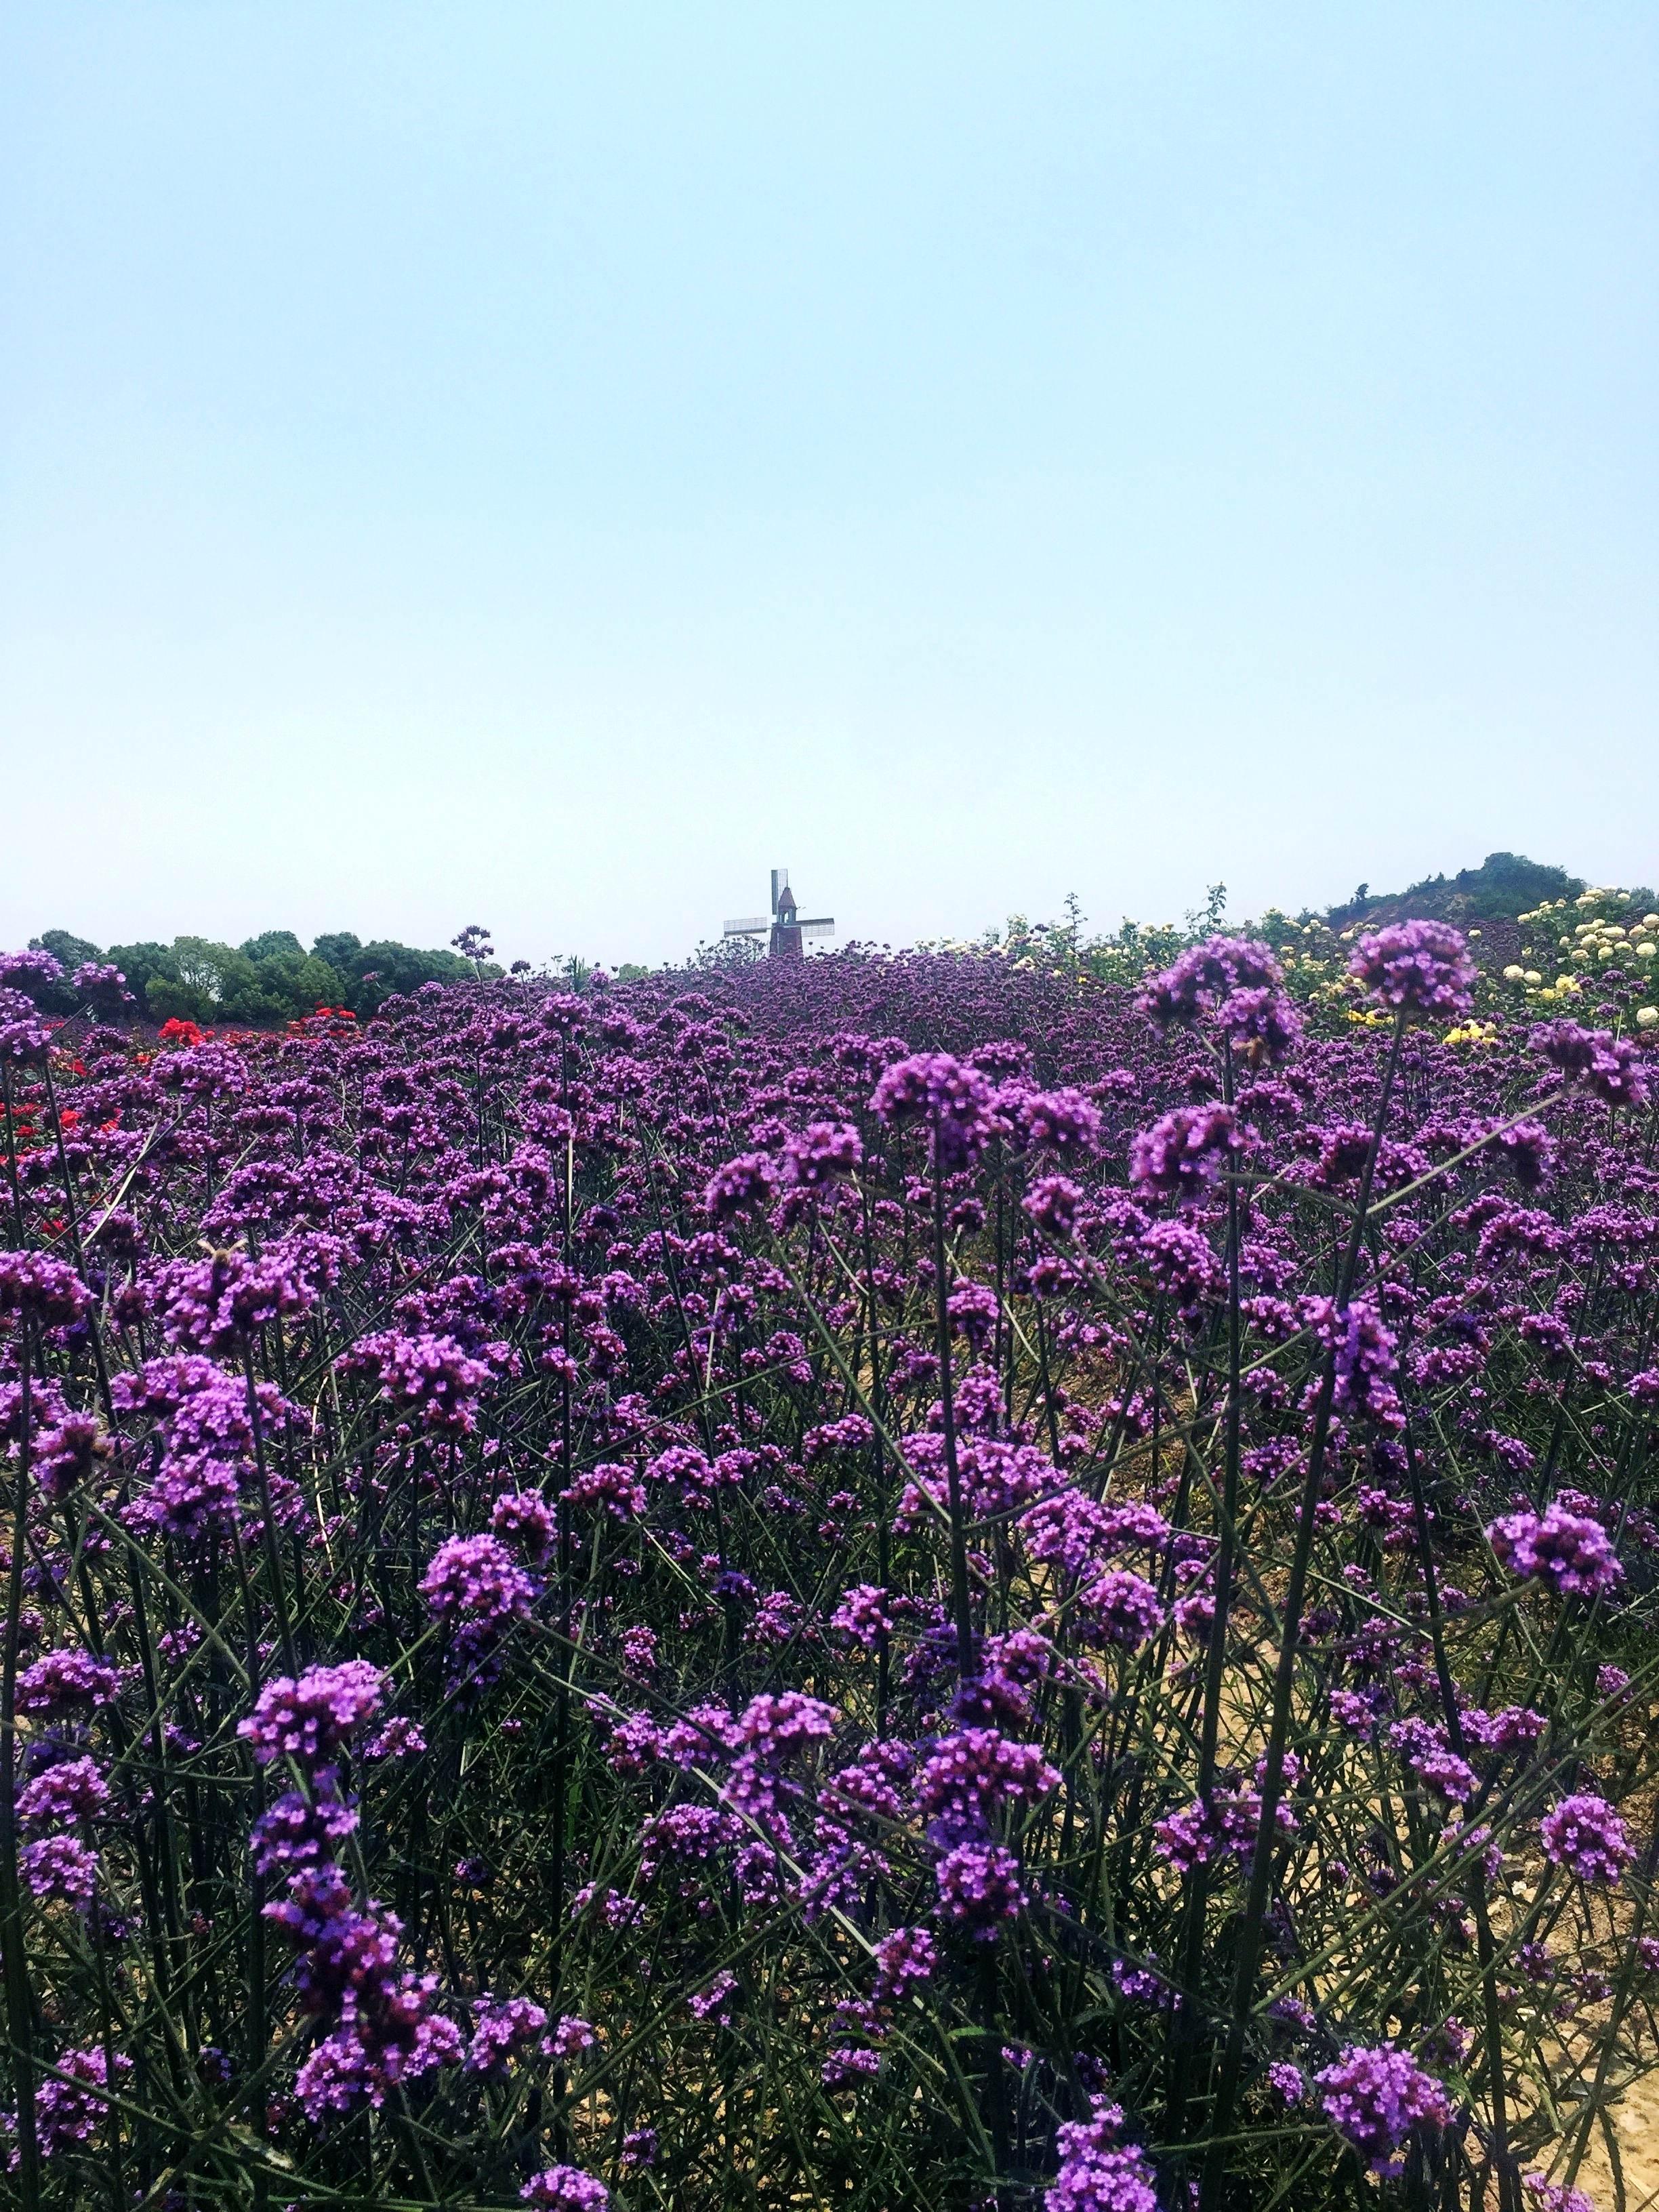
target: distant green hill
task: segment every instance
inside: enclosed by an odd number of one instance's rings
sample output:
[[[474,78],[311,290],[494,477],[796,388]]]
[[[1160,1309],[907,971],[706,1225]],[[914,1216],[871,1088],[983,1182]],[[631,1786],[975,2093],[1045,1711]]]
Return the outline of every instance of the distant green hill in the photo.
[[[1516,917],[1547,901],[1576,896],[1586,888],[1584,882],[1559,866],[1537,863],[1509,852],[1490,854],[1480,867],[1425,878],[1401,892],[1372,894],[1364,884],[1351,901],[1330,909],[1326,918],[1338,932],[1357,922],[1378,925],[1413,916],[1438,918],[1464,925]],[[1651,892],[1638,891],[1634,896],[1651,901]]]

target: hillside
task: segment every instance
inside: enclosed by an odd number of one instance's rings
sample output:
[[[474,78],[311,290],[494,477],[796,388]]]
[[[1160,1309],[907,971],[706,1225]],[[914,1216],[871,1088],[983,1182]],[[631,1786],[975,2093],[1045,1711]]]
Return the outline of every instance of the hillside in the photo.
[[[1329,909],[1325,918],[1333,930],[1340,933],[1358,925],[1372,928],[1413,916],[1442,918],[1466,929],[1474,927],[1480,930],[1486,959],[1498,965],[1520,957],[1522,939],[1516,919],[1547,902],[1577,897],[1587,889],[1584,881],[1557,866],[1539,863],[1507,851],[1489,854],[1479,867],[1424,878],[1400,892],[1372,894],[1364,884],[1351,901]],[[1644,886],[1626,894],[1632,904],[1652,905],[1655,894]]]

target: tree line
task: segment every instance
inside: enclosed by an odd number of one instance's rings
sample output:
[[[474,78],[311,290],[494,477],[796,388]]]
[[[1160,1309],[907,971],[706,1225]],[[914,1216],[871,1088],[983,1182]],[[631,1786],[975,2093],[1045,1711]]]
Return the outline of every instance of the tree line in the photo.
[[[110,963],[121,970],[140,1010],[157,1024],[178,1018],[207,1025],[270,1026],[313,1013],[319,1006],[343,1007],[366,1018],[392,994],[411,992],[425,983],[499,977],[503,969],[488,960],[472,960],[448,949],[421,949],[380,939],[365,944],[351,931],[327,933],[316,938],[308,951],[291,930],[269,930],[235,946],[191,935],[177,936],[169,945],[149,940],[102,948],[68,931],[52,929],[30,940],[33,947],[51,952],[65,969],[65,983],[40,988],[34,994],[47,1011],[74,1012],[78,1002],[66,979],[84,962]]]

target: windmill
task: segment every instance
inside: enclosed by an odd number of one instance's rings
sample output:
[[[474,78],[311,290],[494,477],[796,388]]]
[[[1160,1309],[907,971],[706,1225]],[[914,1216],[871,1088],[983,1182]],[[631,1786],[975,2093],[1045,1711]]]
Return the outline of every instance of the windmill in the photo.
[[[790,885],[787,869],[773,869],[771,872],[771,917],[743,917],[726,921],[722,934],[725,939],[757,939],[767,935],[770,957],[796,959],[803,957],[803,939],[830,937],[836,927],[832,917],[800,918]]]

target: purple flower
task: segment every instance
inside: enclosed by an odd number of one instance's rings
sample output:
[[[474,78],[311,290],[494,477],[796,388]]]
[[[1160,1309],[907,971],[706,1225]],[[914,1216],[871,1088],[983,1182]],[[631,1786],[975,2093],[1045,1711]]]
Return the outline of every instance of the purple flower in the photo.
[[[319,1283],[319,1255],[299,1255],[272,1244],[256,1259],[237,1251],[220,1251],[200,1261],[167,1261],[154,1275],[154,1296],[167,1341],[216,1353],[233,1350],[270,1324],[305,1314],[313,1304]]]
[[[881,2069],[880,2053],[872,2049],[847,2045],[833,2049],[821,2068],[821,2078],[827,2087],[845,2087],[855,2086],[860,2081],[875,2077]]]
[[[1511,1170],[1522,1189],[1540,1189],[1549,1182],[1553,1166],[1555,1150],[1553,1141],[1541,1123],[1525,1120],[1502,1131],[1492,1141],[1492,1147]]]
[[[1411,1772],[1430,1789],[1453,1803],[1463,1804],[1474,1795],[1477,1778],[1465,1761],[1449,1751],[1442,1730],[1419,1718],[1409,1718],[1395,1723],[1389,1731],[1389,1742]]]
[[[371,1759],[402,1759],[417,1757],[427,1750],[427,1740],[419,1724],[406,1716],[392,1716],[363,1748],[363,1756]]]
[[[877,1970],[875,1993],[878,2002],[895,2003],[903,2002],[913,1991],[919,1991],[930,1982],[938,1966],[938,1949],[931,1933],[922,1927],[898,1927],[876,1944],[875,1950]]]
[[[501,2077],[543,2033],[548,2019],[544,2008],[525,1996],[501,2000],[487,1992],[473,2003],[475,2027],[465,2062],[467,2072]]]
[[[510,1620],[526,1618],[540,1585],[516,1562],[499,1538],[491,1534],[451,1537],[438,1547],[418,1587],[432,1612],[440,1617],[486,1627],[504,1626]]]
[[[993,1135],[993,1096],[989,1084],[977,1069],[945,1053],[916,1054],[885,1067],[869,1103],[872,1110],[890,1126],[921,1119],[928,1129],[933,1161],[941,1173],[952,1173],[969,1164]]]
[[[1545,2175],[1534,2172],[1522,2178],[1522,2187],[1528,2195],[1528,2212],[1597,2212],[1594,2203],[1585,2194],[1565,2183],[1552,2182]]]
[[[542,2212],[605,2212],[610,2203],[610,2191],[594,2178],[573,2166],[561,2164],[553,2166],[535,2175],[520,2191],[521,2200]]]
[[[12,988],[0,988],[0,1057],[23,1065],[45,1061],[52,1044],[53,1030],[39,1017],[30,999]]]
[[[261,1690],[252,1715],[238,1723],[238,1735],[252,1746],[255,1763],[264,1767],[279,1758],[292,1757],[311,1771],[328,1764],[356,1729],[376,1715],[385,1694],[386,1676],[368,1662],[351,1659],[338,1665],[309,1668],[297,1679],[276,1676]]]
[[[1373,2172],[1385,2176],[1396,2174],[1404,2165],[1398,2154],[1414,2128],[1443,2127],[1450,2121],[1451,2112],[1443,2086],[1408,2054],[1388,2045],[1371,2047],[1352,2045],[1314,2078],[1327,2118],[1368,2160]]]
[[[1521,1579],[1544,1578],[1563,1595],[1602,1595],[1618,1588],[1625,1577],[1605,1528],[1597,1522],[1565,1511],[1559,1503],[1552,1503],[1541,1516],[1523,1510],[1498,1518],[1486,1532],[1498,1561]]]
[[[498,1535],[514,1540],[527,1558],[538,1564],[544,1559],[551,1547],[556,1532],[554,1517],[541,1496],[532,1491],[507,1493],[498,1498],[491,1512],[490,1528]]]
[[[1067,1160],[1092,1154],[1099,1149],[1102,1125],[1099,1110],[1085,1095],[1074,1088],[1067,1087],[1045,1091],[1022,1093],[1015,1111],[1016,1125],[1024,1143],[1032,1149],[1048,1150]]]
[[[48,988],[63,981],[64,969],[56,957],[45,949],[33,947],[0,954],[0,986],[27,992]]]
[[[705,1210],[714,1221],[730,1221],[746,1212],[763,1209],[775,1195],[777,1179],[775,1165],[767,1155],[753,1152],[728,1160],[714,1172],[703,1194]]]
[[[1179,1219],[1156,1220],[1133,1242],[1135,1260],[1154,1287],[1188,1313],[1218,1297],[1224,1290],[1225,1278],[1222,1267],[1207,1240],[1199,1230]]]
[[[97,1856],[71,1836],[53,1835],[27,1845],[21,1855],[23,1874],[32,1894],[40,1899],[63,1900],[82,1911],[90,1905],[95,1892],[99,1863]]]
[[[544,2045],[546,2055],[562,2061],[579,2057],[600,2047],[600,2038],[598,2031],[590,2022],[577,2015],[562,2015]]]
[[[0,1315],[26,1312],[46,1327],[72,1326],[82,1320],[92,1304],[91,1293],[72,1267],[48,1255],[33,1250],[0,1250]]]
[[[619,1520],[636,1518],[647,1510],[647,1496],[642,1482],[632,1468],[620,1463],[603,1462],[579,1474],[561,1494],[561,1502],[580,1506],[602,1506]]]
[[[17,1794],[16,1808],[19,1822],[27,1827],[46,1827],[95,1817],[108,1803],[109,1788],[94,1760],[87,1756],[60,1762],[24,1785]]]
[[[59,1650],[47,1654],[18,1675],[17,1702],[20,1711],[35,1715],[52,1715],[110,1705],[119,1691],[121,1678],[117,1668],[80,1650]]]
[[[106,2059],[102,2048],[63,2050],[56,2062],[57,2074],[39,2082],[35,2093],[35,2121],[41,2158],[50,2159],[70,2145],[88,2143],[108,2109]],[[132,2061],[118,2053],[114,2060],[118,2078],[132,2072]]]
[[[1376,1004],[1390,1009],[1431,1018],[1460,1016],[1470,1011],[1477,972],[1462,935],[1446,923],[1432,920],[1408,920],[1360,938],[1352,952],[1348,969]]]
[[[1216,1026],[1252,1068],[1280,1065],[1296,1050],[1304,1035],[1302,1017],[1291,999],[1281,989],[1263,987],[1234,992],[1216,1012]]]
[[[846,1123],[817,1122],[786,1142],[783,1157],[786,1178],[792,1186],[814,1189],[838,1178],[857,1173],[863,1162],[863,1145],[856,1129]]]
[[[940,1915],[976,1941],[994,1941],[1002,1924],[1018,1917],[1029,1901],[1018,1881],[1018,1861],[1004,1845],[981,1840],[961,1842],[940,1858],[935,1869]]]
[[[1269,946],[1258,941],[1214,936],[1184,953],[1144,991],[1139,1004],[1161,1030],[1192,1024],[1205,1017],[1255,1066],[1282,1061],[1300,1041],[1301,1017],[1280,988],[1281,972]]]
[[[1215,935],[1184,951],[1170,967],[1156,976],[1142,994],[1137,1004],[1161,1029],[1192,1023],[1203,1015],[1215,1012],[1235,992],[1273,988],[1280,981],[1280,970],[1269,946],[1261,941]]]
[[[477,1393],[491,1379],[489,1368],[468,1355],[453,1335],[422,1334],[412,1337],[390,1332],[362,1339],[342,1364],[376,1374],[386,1395],[398,1407],[417,1416],[428,1428],[441,1434],[471,1434],[477,1422]]]
[[[1149,1193],[1190,1204],[1204,1196],[1224,1167],[1242,1148],[1232,1109],[1219,1103],[1202,1107],[1174,1109],[1133,1139],[1130,1152],[1130,1181]]]
[[[126,987],[127,980],[124,973],[114,964],[87,962],[77,966],[70,979],[71,988],[82,998],[90,1001],[102,1012],[112,1014],[136,1003],[134,995]]]
[[[1532,1048],[1570,1078],[1583,1078],[1589,1091],[1611,1103],[1640,1106],[1646,1103],[1648,1093],[1645,1074],[1638,1060],[1636,1046],[1629,1038],[1615,1039],[1608,1030],[1587,1030],[1571,1020],[1559,1020],[1534,1027],[1528,1038]]]
[[[464,2043],[453,2022],[427,2009],[436,1990],[435,1978],[406,1976],[398,1986],[379,1990],[374,2016],[367,2015],[355,1995],[346,1996],[341,2025],[313,2051],[299,2069],[295,2085],[301,2105],[313,2124],[335,2113],[348,2113],[364,2103],[379,2111],[388,2089],[460,2058]]]
[[[789,1692],[780,1694],[763,1693],[751,1700],[737,1721],[732,1736],[732,1748],[741,1747],[756,1756],[775,1762],[829,1741],[839,1716],[835,1708],[801,1692]]]
[[[1125,2119],[1121,2108],[1097,2094],[1091,2099],[1091,2119],[1060,2125],[1055,2138],[1060,2168],[1044,2198],[1048,2212],[1158,2212],[1155,2174],[1145,2151],[1137,2146],[1121,2145],[1115,2140]]]
[[[319,1789],[313,1799],[298,1791],[283,1794],[254,1821],[249,1837],[256,1869],[263,1875],[289,1874],[332,1860],[337,1845],[357,1829],[357,1812],[328,1790]]]
[[[1288,2062],[1276,2062],[1267,2066],[1267,2075],[1270,2088],[1285,2105],[1293,2107],[1304,2102],[1309,2091],[1306,2079],[1300,2067]]]
[[[1031,1802],[1059,1786],[1060,1771],[1047,1761],[1041,1745],[1013,1741],[993,1729],[969,1728],[941,1739],[918,1771],[915,1787],[917,1806],[924,1819],[939,1824],[942,1838],[982,1830],[994,1809],[1005,1803]]]
[[[1588,1883],[1616,1885],[1623,1869],[1636,1856],[1622,1818],[1606,1800],[1595,1794],[1579,1793],[1563,1799],[1540,1822],[1540,1835],[1545,1854],[1553,1863],[1568,1867],[1579,1879]]]
[[[995,1329],[1000,1310],[996,1293],[988,1286],[962,1279],[953,1286],[947,1299],[947,1313],[953,1334],[964,1337],[977,1353],[988,1343]]]
[[[1159,1857],[1185,1874],[1219,1863],[1230,1856],[1243,1861],[1253,1852],[1261,1825],[1262,1803],[1258,1791],[1218,1782],[1208,1802],[1198,1799],[1154,1824],[1154,1850]],[[1294,1832],[1298,1822],[1288,1806],[1281,1801],[1275,1808],[1275,1825],[1282,1832]]]
[[[1077,1184],[1063,1176],[1053,1175],[1039,1178],[1031,1186],[1022,1203],[1024,1211],[1039,1228],[1059,1238],[1073,1236],[1085,1194]]]
[[[1395,1340],[1373,1305],[1360,1298],[1339,1310],[1332,1299],[1313,1296],[1302,1301],[1301,1317],[1319,1341],[1334,1352],[1336,1409],[1345,1413],[1363,1413],[1385,1429],[1397,1429],[1404,1424],[1394,1379],[1396,1372]]]
[[[699,2020],[713,2019],[719,2027],[731,2027],[732,2002],[740,1988],[737,1977],[729,1972],[723,1972],[716,1975],[706,1989],[690,1996],[688,2002],[689,2009]]]
[[[1080,1592],[1075,1607],[1080,1632],[1087,1638],[1131,1652],[1140,1650],[1164,1627],[1168,1615],[1154,1588],[1142,1577],[1127,1569],[1113,1569]]]
[[[624,2138],[621,2155],[621,2165],[625,2172],[631,2173],[648,2170],[655,2165],[658,2157],[659,2142],[657,2131],[647,2126],[630,2131]]]
[[[890,1594],[878,1585],[860,1584],[847,1590],[830,1621],[831,1628],[850,1638],[867,1652],[875,1650],[882,1636],[890,1635],[896,1622],[890,1608]]]

